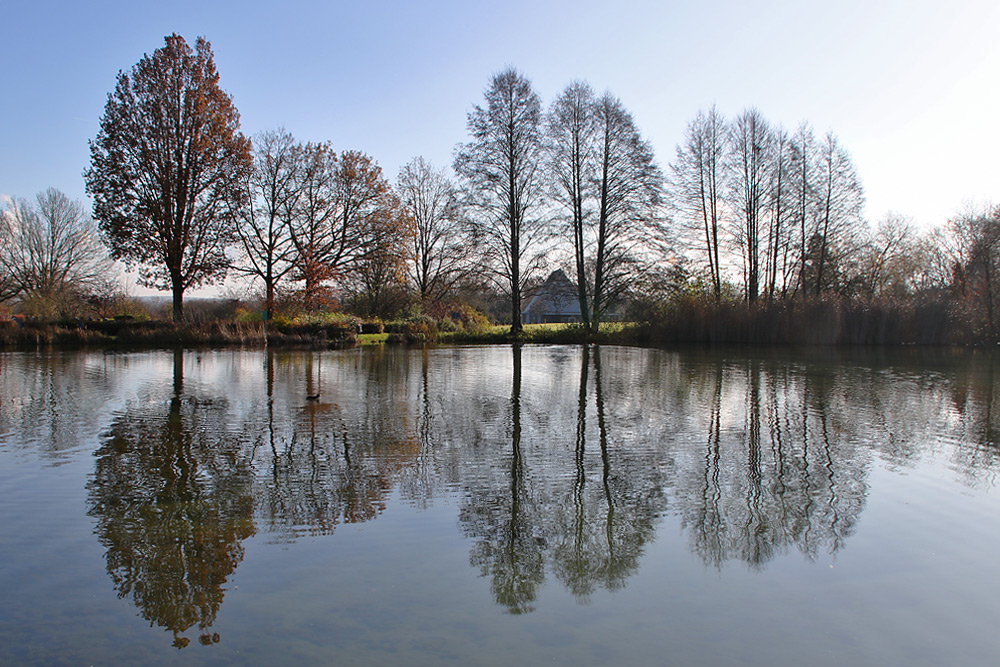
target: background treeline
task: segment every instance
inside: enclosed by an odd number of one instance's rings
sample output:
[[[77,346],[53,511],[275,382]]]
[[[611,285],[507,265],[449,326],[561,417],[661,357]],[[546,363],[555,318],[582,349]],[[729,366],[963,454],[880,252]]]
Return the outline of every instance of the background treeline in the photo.
[[[596,94],[585,81],[571,82],[546,108],[526,77],[512,68],[491,76],[481,101],[468,114],[469,141],[456,147],[452,173],[416,156],[390,182],[371,155],[325,142],[302,142],[282,127],[245,138],[233,100],[220,87],[209,42],[199,37],[194,48],[174,34],[130,70],[121,72],[108,100],[85,177],[94,217],[57,190],[7,202],[0,214],[0,310],[37,318],[146,316],[146,310],[121,290],[116,261],[137,270],[140,284],[172,292],[171,318],[183,321],[185,292],[226,280],[230,319],[291,324],[334,318],[407,319],[430,327],[483,329],[488,318],[520,332],[523,303],[553,269],[562,268],[576,282],[584,332],[595,336],[602,320],[624,319],[645,323],[641,334],[651,342],[979,343],[1000,341],[996,295],[1000,264],[1000,208],[966,209],[938,228],[919,231],[907,217],[892,213],[872,224],[863,218],[864,190],[849,153],[833,133],[818,134],[805,122],[792,131],[771,123],[754,107],[726,119],[714,107],[696,114],[668,166],[662,170],[625,105],[611,93]]]

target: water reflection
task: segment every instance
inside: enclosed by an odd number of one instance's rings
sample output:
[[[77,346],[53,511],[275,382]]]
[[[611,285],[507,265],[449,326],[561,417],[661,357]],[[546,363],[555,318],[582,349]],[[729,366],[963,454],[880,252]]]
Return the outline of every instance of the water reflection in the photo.
[[[586,601],[594,590],[599,587],[612,591],[623,587],[628,576],[636,571],[644,545],[654,537],[656,518],[666,507],[661,470],[654,459],[615,445],[609,433],[603,386],[601,348],[585,348],[581,357],[574,464],[572,486],[563,493],[571,498],[557,505],[555,534],[559,537],[551,553],[555,575],[580,601]],[[596,415],[596,434],[587,429],[587,416],[590,393],[588,378],[591,356],[594,370],[592,398]],[[591,446],[596,435],[600,459],[588,467],[588,440]]]
[[[120,598],[130,598],[145,619],[172,632],[175,646],[183,649],[191,640],[182,633],[196,625],[203,645],[219,641],[218,635],[209,632],[224,597],[224,584],[245,555],[240,543],[255,533],[252,463],[239,441],[226,435],[226,398],[184,389],[184,352],[173,352],[173,382],[169,400],[134,404],[113,420],[103,444],[97,449],[95,475],[89,486],[90,515],[97,519],[96,534],[106,549],[107,568]]]
[[[585,349],[581,355],[576,403],[546,400],[548,392],[536,392],[526,401],[522,400],[522,350],[516,344],[512,349],[509,454],[493,463],[491,471],[471,477],[474,483],[467,488],[460,519],[465,534],[475,540],[469,561],[490,579],[495,602],[514,614],[532,611],[548,565],[560,581],[579,599],[584,602],[598,586],[612,591],[623,586],[628,576],[637,568],[644,544],[653,537],[656,516],[665,508],[661,470],[653,448],[617,446],[610,436],[603,391],[601,351]],[[594,374],[592,387],[587,380],[592,364]],[[589,412],[597,428],[587,428]]]
[[[123,363],[121,358],[113,355],[18,353],[2,353],[0,357],[0,447],[29,448],[43,453],[54,465],[64,461],[72,450],[84,442],[91,431],[103,428],[107,405],[114,404],[121,389],[120,380]]]
[[[328,535],[341,523],[359,523],[376,518],[386,507],[386,501],[403,469],[415,458],[420,445],[408,416],[410,406],[403,401],[397,385],[399,379],[391,376],[379,377],[371,359],[365,357],[366,368],[358,375],[342,376],[328,387],[321,384],[319,361],[312,352],[305,359],[305,391],[287,401],[281,416],[275,417],[274,373],[276,364],[285,364],[287,375],[294,376],[293,361],[287,355],[278,358],[271,352],[266,359],[268,418],[267,430],[270,457],[260,460],[260,472],[267,471],[259,495],[267,529],[279,535],[281,540],[294,540],[301,534]],[[320,392],[319,400],[303,398]],[[351,402],[347,409],[340,404],[344,401]]]
[[[710,377],[710,398],[701,418],[705,439],[701,457],[690,456],[675,479],[674,504],[691,536],[692,549],[708,564],[719,567],[728,560],[740,560],[756,569],[793,546],[811,560],[821,553],[837,553],[852,533],[865,503],[869,457],[867,447],[858,447],[857,423],[830,410],[834,386],[824,374],[799,378],[781,366],[764,367],[762,362],[753,359],[741,367],[716,367]],[[735,406],[728,403],[741,394]]]
[[[904,470],[931,453],[949,461],[954,475],[970,487],[997,486],[1000,378],[993,357],[938,358],[911,365],[904,361],[813,359],[776,355],[718,356],[616,348],[521,347],[387,350],[329,353],[173,353],[165,367],[163,354],[0,357],[0,443],[5,447],[34,447],[55,461],[87,440],[87,421],[103,422],[87,497],[115,591],[135,605],[142,617],[172,633],[175,646],[185,646],[194,631],[203,644],[220,640],[213,629],[231,576],[246,556],[244,542],[255,533],[287,545],[305,536],[334,536],[338,526],[375,520],[397,501],[428,508],[439,498],[455,499],[471,565],[488,583],[494,603],[513,615],[536,610],[546,582],[556,582],[585,605],[599,592],[621,590],[638,571],[664,517],[677,517],[691,552],[711,569],[737,564],[760,571],[781,555],[798,553],[810,560],[847,549],[866,506],[874,460]]]

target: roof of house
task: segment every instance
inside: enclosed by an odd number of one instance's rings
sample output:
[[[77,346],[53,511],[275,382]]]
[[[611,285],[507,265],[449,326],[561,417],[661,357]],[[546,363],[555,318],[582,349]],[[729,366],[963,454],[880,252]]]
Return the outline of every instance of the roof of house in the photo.
[[[535,295],[531,298],[521,312],[541,315],[551,315],[580,316],[580,309],[576,285],[571,281],[561,269],[553,271]]]

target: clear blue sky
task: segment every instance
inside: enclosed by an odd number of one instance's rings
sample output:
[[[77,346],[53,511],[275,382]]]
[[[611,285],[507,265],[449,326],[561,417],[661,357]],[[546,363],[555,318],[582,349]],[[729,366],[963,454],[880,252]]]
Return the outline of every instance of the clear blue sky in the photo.
[[[32,196],[50,185],[85,200],[82,173],[89,161],[87,141],[95,136],[105,101],[118,73],[162,45],[164,36],[175,31],[192,43],[201,34],[212,42],[222,86],[234,97],[247,135],[282,125],[302,140],[330,140],[339,148],[371,153],[392,180],[407,160],[420,154],[441,166],[449,165],[455,144],[466,139],[466,112],[479,100],[491,74],[511,64],[529,76],[547,104],[573,78],[587,79],[596,90],[610,89],[631,109],[665,169],[690,118],[713,103],[727,116],[756,105],[768,119],[792,129],[805,119],[820,133],[833,129],[853,155],[866,189],[869,219],[875,221],[891,209],[909,215],[923,226],[941,224],[967,200],[1000,202],[1000,8],[997,0],[802,2],[672,2],[506,1],[502,2],[384,1],[251,3],[239,2],[35,2],[7,2],[0,11],[3,28],[0,44],[0,195]]]

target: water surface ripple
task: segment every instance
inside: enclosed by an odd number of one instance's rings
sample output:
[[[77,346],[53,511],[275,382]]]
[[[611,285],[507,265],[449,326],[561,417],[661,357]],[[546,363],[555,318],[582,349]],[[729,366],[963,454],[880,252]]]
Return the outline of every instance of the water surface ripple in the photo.
[[[665,351],[612,347],[498,346],[313,352],[201,351],[0,355],[0,656],[2,664],[159,663],[266,664],[298,660],[343,664],[815,664],[992,664],[998,653],[1000,510],[997,487],[1000,469],[1000,358],[986,354],[905,351],[872,353]]]

